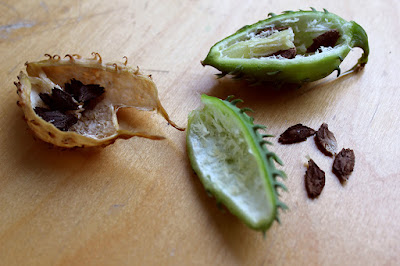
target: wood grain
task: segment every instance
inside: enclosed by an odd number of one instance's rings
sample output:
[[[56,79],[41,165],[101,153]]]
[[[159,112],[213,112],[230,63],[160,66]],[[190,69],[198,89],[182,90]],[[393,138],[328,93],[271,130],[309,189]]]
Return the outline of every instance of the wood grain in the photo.
[[[400,93],[398,80],[399,2],[394,0],[380,1],[236,1],[158,1],[77,1],[0,1],[0,80],[1,84],[0,143],[1,150],[0,199],[0,265],[400,265],[400,163],[399,127]],[[163,142],[138,139],[122,140],[104,149],[61,151],[33,139],[16,104],[17,97],[13,83],[26,62],[42,59],[44,53],[57,54],[77,53],[88,57],[92,51],[99,52],[105,61],[121,60],[126,55],[131,66],[138,66],[147,74],[151,74],[158,87],[160,99],[174,121],[185,127],[188,113],[199,106],[201,93],[222,97],[232,94],[245,100],[245,105],[254,109],[255,122],[267,125],[269,133],[278,135],[293,124],[302,123],[317,129],[324,121],[335,134],[340,148],[353,148],[356,155],[356,167],[347,184],[343,186],[331,172],[332,159],[321,154],[312,140],[291,146],[279,145],[275,138],[273,150],[284,160],[289,193],[284,193],[282,198],[291,209],[281,216],[282,225],[274,224],[264,240],[261,233],[253,232],[226,211],[219,210],[214,199],[208,197],[191,168],[185,151],[185,133],[177,131],[153,115],[154,128],[167,137]],[[304,9],[310,6],[334,12],[349,20],[357,21],[368,32],[371,50],[370,61],[361,73],[337,79],[333,75],[321,81],[306,85],[299,89],[270,90],[227,79],[217,80],[214,75],[219,71],[199,64],[213,44],[243,26],[265,18],[269,12]],[[304,186],[304,174],[308,155],[327,173],[325,189],[317,200],[308,200]],[[361,52],[356,48],[343,64],[342,70],[352,66]]]

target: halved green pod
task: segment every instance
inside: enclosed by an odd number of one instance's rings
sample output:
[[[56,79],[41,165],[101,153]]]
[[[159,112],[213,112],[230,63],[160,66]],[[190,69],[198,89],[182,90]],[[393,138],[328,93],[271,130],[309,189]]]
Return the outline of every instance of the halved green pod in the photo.
[[[222,72],[220,77],[228,74],[254,81],[272,81],[288,83],[301,83],[314,81],[325,77],[337,70],[340,75],[339,65],[353,47],[360,47],[364,52],[353,69],[363,67],[368,61],[369,50],[367,34],[361,26],[353,21],[349,22],[338,16],[325,10],[320,12],[313,9],[309,11],[285,11],[282,15],[269,14],[269,18],[251,25],[245,26],[232,35],[215,44],[210,50],[202,64],[213,66]]]
[[[240,109],[235,105],[242,100],[229,98],[224,100],[202,94],[203,109],[192,111],[189,116],[187,132],[187,149],[191,164],[206,189],[210,193],[232,213],[242,220],[249,227],[256,230],[266,231],[276,219],[279,223],[277,208],[288,208],[278,198],[277,187],[287,190],[284,185],[276,180],[278,176],[285,177],[284,172],[275,168],[275,163],[283,164],[275,154],[269,151],[266,146],[269,142],[264,139],[272,136],[260,134],[259,129],[266,129],[261,125],[255,125],[252,118],[244,112],[251,110],[247,108]]]

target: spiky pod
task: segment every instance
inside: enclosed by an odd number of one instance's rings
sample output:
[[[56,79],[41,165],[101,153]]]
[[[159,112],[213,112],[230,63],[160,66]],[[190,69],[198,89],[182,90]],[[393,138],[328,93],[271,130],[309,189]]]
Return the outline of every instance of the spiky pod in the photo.
[[[114,143],[118,139],[127,139],[135,136],[153,139],[164,139],[164,137],[152,135],[146,132],[132,131],[121,128],[118,122],[117,114],[118,108],[133,107],[141,110],[156,111],[164,117],[170,124],[179,129],[169,118],[167,113],[160,103],[156,86],[150,76],[142,75],[138,69],[133,69],[127,66],[127,57],[124,63],[112,62],[103,64],[101,56],[97,53],[92,53],[93,58],[84,58],[75,54],[67,54],[63,59],[58,55],[53,56],[46,54],[48,59],[36,62],[26,62],[27,75],[22,71],[18,77],[19,81],[15,83],[19,97],[18,105],[22,108],[26,120],[35,135],[40,139],[56,146],[65,148],[103,146]],[[95,107],[86,108],[83,103],[79,103],[74,100],[78,110],[68,111],[66,115],[72,116],[77,123],[71,126],[66,130],[60,130],[50,121],[45,121],[35,107],[46,111],[48,107],[43,100],[43,94],[51,95],[52,91],[57,90],[65,91],[64,85],[74,79],[86,84],[96,84],[105,88],[104,95],[98,98]]]
[[[231,75],[236,78],[248,80],[252,83],[259,82],[294,83],[300,84],[317,80],[327,76],[336,70],[340,76],[340,64],[353,47],[360,47],[364,52],[352,70],[363,68],[368,61],[369,50],[367,34],[362,27],[353,21],[349,22],[325,9],[321,13],[312,7],[311,11],[285,11],[280,16],[270,12],[267,19],[251,25],[244,26],[235,33],[215,44],[201,64],[213,66],[222,72],[217,77],[222,77],[226,75]],[[316,51],[307,51],[313,45],[314,39],[331,30],[338,31],[339,36],[332,47],[318,46]],[[295,50],[295,57],[285,58],[281,52]]]
[[[189,116],[187,136],[187,148],[191,164],[207,191],[215,197],[218,202],[222,203],[235,215],[251,228],[265,232],[275,220],[279,222],[278,209],[287,209],[286,205],[279,200],[278,188],[287,191],[286,187],[279,181],[278,177],[286,178],[285,173],[276,168],[276,163],[283,165],[277,155],[269,150],[267,146],[272,144],[266,139],[273,136],[259,132],[265,130],[265,126],[254,124],[253,119],[246,112],[252,110],[248,108],[239,108],[235,105],[243,100],[230,98],[223,100],[202,94],[203,109],[193,111]]]

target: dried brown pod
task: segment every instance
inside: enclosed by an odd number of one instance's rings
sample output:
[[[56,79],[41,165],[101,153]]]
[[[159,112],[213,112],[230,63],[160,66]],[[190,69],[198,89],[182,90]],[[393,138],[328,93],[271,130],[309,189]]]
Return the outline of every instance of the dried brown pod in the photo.
[[[317,145],[317,146],[323,153],[329,156],[333,156],[336,153],[337,149],[337,142],[335,137],[333,133],[328,129],[328,125],[324,122],[316,133],[315,137],[315,141]]]
[[[305,175],[305,185],[307,193],[309,197],[310,198],[314,198],[318,197],[321,193],[325,185],[325,172],[321,170],[315,162],[311,159],[308,162],[308,166]]]
[[[281,134],[279,139],[278,141],[283,144],[289,144],[296,143],[304,141],[309,137],[315,134],[317,132],[311,128],[308,127],[301,124],[297,124],[295,125],[290,127]]]
[[[334,161],[332,170],[335,175],[342,181],[347,181],[351,173],[353,172],[355,164],[355,155],[353,150],[349,149],[342,149],[336,156]]]
[[[133,107],[140,110],[151,111],[156,111],[160,114],[173,126],[179,130],[183,130],[170,120],[158,97],[158,92],[155,84],[149,76],[141,74],[138,69],[132,69],[124,63],[103,63],[101,56],[97,53],[92,53],[93,58],[83,58],[78,55],[66,55],[63,59],[57,55],[52,56],[47,54],[48,59],[36,62],[26,62],[26,73],[22,72],[18,75],[19,82],[15,83],[19,97],[18,105],[22,108],[28,125],[39,139],[57,146],[65,148],[103,146],[111,144],[118,138],[126,139],[136,136],[157,140],[165,137],[150,134],[146,132],[128,130],[121,127],[118,122],[117,113],[120,108]],[[96,104],[89,107],[84,105],[89,101],[96,98]],[[80,82],[79,86],[72,84],[74,80]],[[104,95],[102,92],[100,87],[104,88]]]

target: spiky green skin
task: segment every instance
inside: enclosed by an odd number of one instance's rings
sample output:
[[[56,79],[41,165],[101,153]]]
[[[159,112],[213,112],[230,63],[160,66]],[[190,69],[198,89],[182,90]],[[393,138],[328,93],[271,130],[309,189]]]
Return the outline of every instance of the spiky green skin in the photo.
[[[202,64],[212,66],[221,71],[220,77],[229,74],[255,82],[260,81],[274,81],[280,83],[300,83],[309,82],[321,79],[327,76],[336,70],[340,73],[339,65],[353,47],[359,47],[363,50],[363,54],[356,64],[352,69],[362,67],[367,63],[369,53],[368,38],[366,33],[362,27],[353,21],[349,22],[336,15],[325,10],[322,13],[313,9],[310,11],[285,11],[282,15],[269,14],[269,18],[251,25],[245,26],[232,35],[231,35],[217,43],[212,47]],[[316,19],[327,20],[333,24],[328,27],[340,31],[341,36],[333,50],[327,52],[289,59],[284,59],[264,60],[257,58],[246,59],[222,57],[220,51],[225,44],[240,37],[249,32],[253,32],[268,25],[274,25],[277,27],[294,27],[300,22],[282,22],[286,20],[298,20],[300,21],[305,19],[310,20]],[[308,47],[312,42],[312,38],[304,44]]]
[[[287,206],[279,200],[277,189],[278,187],[287,192],[286,188],[282,183],[278,182],[277,177],[286,178],[285,172],[277,169],[275,165],[277,163],[281,165],[283,164],[276,154],[268,150],[267,145],[272,144],[264,139],[273,136],[259,133],[259,129],[265,129],[265,126],[254,124],[252,118],[244,112],[253,110],[246,108],[239,109],[236,104],[243,101],[239,99],[232,100],[232,97],[228,97],[225,101],[211,96],[202,95],[202,102],[206,105],[212,105],[215,107],[223,109],[230,114],[229,119],[239,121],[240,125],[240,130],[245,133],[247,143],[257,158],[258,162],[258,166],[263,174],[265,189],[272,208],[271,214],[260,222],[254,223],[249,216],[232,203],[232,200],[218,190],[210,180],[203,172],[203,165],[199,164],[196,159],[197,154],[195,154],[191,141],[193,112],[202,112],[198,110],[192,112],[189,116],[187,132],[187,149],[191,164],[194,170],[207,191],[216,198],[217,202],[225,205],[231,213],[235,215],[249,227],[253,229],[265,232],[272,224],[274,220],[280,223],[278,212],[278,208],[287,209]]]

